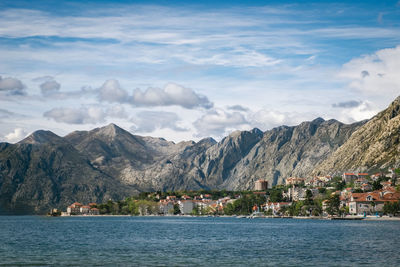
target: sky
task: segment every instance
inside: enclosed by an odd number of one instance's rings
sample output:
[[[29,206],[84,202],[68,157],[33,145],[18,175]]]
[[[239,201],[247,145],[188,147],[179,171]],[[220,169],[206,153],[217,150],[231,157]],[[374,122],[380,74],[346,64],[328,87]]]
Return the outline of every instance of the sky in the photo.
[[[236,130],[249,130],[256,127],[264,131],[283,125],[291,126],[320,117],[350,123],[370,118],[389,105],[400,93],[400,1],[137,1],[6,1],[0,1],[0,141],[14,143],[38,129],[50,130],[61,136],[76,130],[88,130],[114,123],[136,135],[161,137],[175,142],[213,137],[218,140]]]

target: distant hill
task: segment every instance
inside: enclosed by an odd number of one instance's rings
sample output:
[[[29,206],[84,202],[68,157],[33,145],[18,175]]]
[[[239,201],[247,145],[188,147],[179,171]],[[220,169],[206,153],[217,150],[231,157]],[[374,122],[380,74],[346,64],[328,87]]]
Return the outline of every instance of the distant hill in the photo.
[[[223,189],[236,190],[253,188],[255,179],[265,178],[272,184],[280,184],[289,176],[299,176],[304,177],[315,174],[328,174],[350,170],[367,170],[390,166],[399,166],[400,111],[400,96],[386,109],[370,120],[351,124],[344,124],[335,120],[326,121],[320,118],[291,127],[281,126],[265,132],[255,129],[248,131],[237,131],[217,142],[211,138],[206,138],[198,142],[191,141],[176,143],[159,138],[146,137],[134,135],[113,124],[88,131],[75,131],[62,138],[49,131],[37,131],[17,144],[0,143],[0,213],[45,213],[51,207],[64,208],[74,201],[85,202],[103,202],[109,199],[118,200],[142,191],[173,190]]]

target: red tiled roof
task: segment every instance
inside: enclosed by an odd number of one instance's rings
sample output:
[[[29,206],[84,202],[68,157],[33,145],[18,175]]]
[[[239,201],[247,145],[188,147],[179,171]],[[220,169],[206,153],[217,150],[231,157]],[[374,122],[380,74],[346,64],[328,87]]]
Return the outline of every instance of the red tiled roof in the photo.
[[[373,201],[384,202],[396,202],[400,200],[400,193],[396,193],[388,192],[384,193],[381,191],[373,191],[375,192],[361,193],[354,193],[352,194],[354,201],[359,202],[368,202],[367,197],[370,196],[372,197]],[[383,194],[383,195],[381,194],[382,192]]]

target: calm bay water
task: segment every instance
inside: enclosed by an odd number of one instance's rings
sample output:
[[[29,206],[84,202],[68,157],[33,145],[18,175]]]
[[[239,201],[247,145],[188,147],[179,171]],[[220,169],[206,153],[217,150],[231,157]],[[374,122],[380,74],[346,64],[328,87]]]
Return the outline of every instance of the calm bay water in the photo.
[[[192,217],[69,217],[50,218],[31,216],[0,216],[0,265],[75,266],[163,266],[167,265],[178,266],[244,266],[351,266],[361,265],[400,266],[400,221],[332,221],[281,219],[200,218]]]

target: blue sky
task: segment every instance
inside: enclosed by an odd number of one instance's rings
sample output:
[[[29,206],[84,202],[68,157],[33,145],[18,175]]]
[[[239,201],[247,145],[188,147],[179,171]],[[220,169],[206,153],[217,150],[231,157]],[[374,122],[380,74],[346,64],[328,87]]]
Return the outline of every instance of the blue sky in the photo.
[[[400,2],[396,1],[298,1],[252,1],[251,5],[243,1],[197,1],[193,4],[185,1],[103,1],[1,1],[0,9],[0,141],[16,142],[36,129],[49,129],[62,136],[74,130],[87,130],[113,122],[135,134],[157,136],[176,141],[192,139],[196,140],[208,136],[218,139],[235,130],[244,130],[257,127],[264,131],[283,124],[292,125],[319,117],[332,118],[348,123],[369,118],[388,105],[400,93]]]

